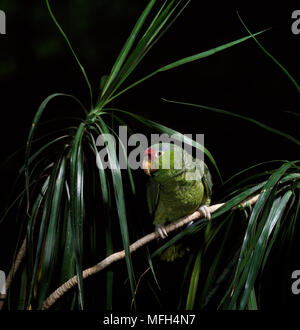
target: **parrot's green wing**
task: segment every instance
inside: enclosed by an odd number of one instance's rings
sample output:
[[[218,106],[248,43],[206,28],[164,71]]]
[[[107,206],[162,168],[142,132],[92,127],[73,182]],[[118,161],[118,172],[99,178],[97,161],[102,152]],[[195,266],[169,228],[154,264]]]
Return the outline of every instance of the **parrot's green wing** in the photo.
[[[205,187],[206,192],[209,198],[212,194],[212,180],[211,175],[207,166],[204,163],[204,173],[203,178],[202,180]]]
[[[197,158],[196,162],[196,166],[200,173],[201,179],[204,186],[205,192],[205,193],[207,200],[205,204],[207,205],[211,204],[210,203],[212,192],[212,180],[211,175],[207,166],[202,160],[198,160]]]
[[[155,211],[157,207],[159,198],[159,183],[158,183],[152,178],[150,178],[147,183],[147,200],[149,211],[152,216],[154,216]]]

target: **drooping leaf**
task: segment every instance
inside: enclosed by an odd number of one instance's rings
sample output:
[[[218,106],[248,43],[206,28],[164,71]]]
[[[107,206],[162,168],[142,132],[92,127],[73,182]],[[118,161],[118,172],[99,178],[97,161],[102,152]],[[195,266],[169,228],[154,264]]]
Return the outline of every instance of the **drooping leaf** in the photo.
[[[110,140],[107,144],[107,152],[110,165],[110,171],[111,171],[114,190],[114,194],[116,202],[117,210],[121,232],[122,239],[123,245],[125,252],[125,257],[129,279],[131,291],[132,296],[135,303],[134,287],[135,289],[135,280],[130,251],[129,250],[129,238],[127,222],[124,191],[123,188],[123,183],[120,169],[119,164],[117,158],[116,151],[114,143]],[[98,127],[100,134],[104,134],[111,139],[111,135],[110,134],[107,126],[100,116],[98,116],[98,124],[95,125]]]
[[[246,30],[249,34],[254,40],[259,47],[275,64],[279,66],[279,67],[286,75],[295,86],[298,92],[300,93],[300,87],[296,80],[294,78],[282,64],[269,52],[263,46],[251,32],[240,16],[238,12],[237,13],[238,17],[240,21]]]
[[[71,152],[70,163],[70,210],[72,229],[72,236],[76,265],[76,271],[78,278],[78,290],[79,308],[84,310],[84,298],[82,274],[83,242],[83,222],[84,210],[83,187],[83,160],[82,141],[85,128],[84,122],[79,127],[76,134],[74,138],[73,144]]]
[[[110,74],[106,80],[105,84],[102,91],[102,97],[103,99],[105,94],[112,84],[113,83],[122,67],[123,63],[124,63],[127,56],[132,47],[135,40],[139,32],[143,26],[145,21],[149,14],[156,1],[157,0],[151,0],[148,4],[139,18],[132,31],[127,41],[121,51],[121,52],[115,62],[112,69]]]
[[[159,68],[146,76],[133,83],[124,89],[113,96],[108,100],[107,99],[106,104],[110,102],[126,92],[136,86],[158,74],[175,68],[185,64],[187,64],[209,56],[229,48],[235,45],[245,41],[252,37],[251,36],[247,36],[231,42],[230,42],[212,49],[190,56],[184,58],[171,63],[160,68]],[[268,30],[264,30],[259,32],[253,35],[258,35]]]
[[[47,233],[45,239],[45,243],[42,263],[41,268],[41,283],[43,283],[39,294],[38,301],[38,309],[41,309],[43,302],[46,297],[47,292],[51,281],[51,276],[53,272],[55,264],[55,247],[58,243],[57,238],[58,223],[60,218],[61,210],[60,204],[65,181],[66,161],[64,157],[61,162],[57,177],[55,181],[55,185],[51,203],[51,210],[49,216],[49,223]]]
[[[27,198],[27,212],[29,208],[29,175],[29,165],[30,155],[33,137],[38,124],[39,124],[40,119],[46,108],[49,102],[53,99],[59,96],[62,96],[70,98],[76,101],[80,106],[84,108],[80,101],[75,97],[72,95],[61,93],[55,93],[50,95],[42,102],[37,111],[35,114],[29,133],[26,144],[25,159],[24,163],[25,173],[25,186]]]
[[[196,108],[200,108],[208,110],[238,118],[251,122],[260,127],[273,133],[281,136],[291,141],[297,145],[300,146],[300,141],[294,137],[286,133],[262,123],[252,118],[224,110],[213,107],[208,106],[189,103],[184,102],[174,101],[164,99],[165,101],[176,104],[179,104]]]
[[[196,256],[195,258],[193,270],[191,275],[189,288],[187,296],[186,307],[187,310],[192,310],[194,307],[194,305],[197,293],[198,285],[199,278],[201,269],[201,257],[202,259],[201,253],[201,249],[200,251]]]
[[[270,212],[267,220],[262,232],[260,236],[253,254],[252,261],[248,274],[247,280],[245,284],[245,289],[243,293],[239,307],[240,309],[244,309],[250,297],[250,295],[253,290],[254,282],[258,273],[265,251],[268,241],[273,230],[279,220],[282,216],[288,202],[292,194],[291,191],[289,191],[281,198],[276,199]]]
[[[59,31],[63,37],[67,44],[81,71],[87,84],[89,91],[90,100],[90,104],[91,110],[93,107],[93,97],[92,88],[89,80],[85,70],[80,61],[69,40],[69,39],[56,19],[53,13],[49,3],[49,0],[46,0],[46,4],[50,15],[52,19]]]
[[[132,117],[137,120],[149,127],[153,128],[159,131],[167,134],[177,140],[192,146],[200,150],[206,154],[214,166],[221,180],[222,180],[222,178],[220,172],[214,159],[210,152],[202,145],[185,135],[177,131],[158,123],[140,116],[120,109],[112,108],[110,108],[106,110],[110,110],[117,111],[124,113],[129,116]]]
[[[49,217],[51,210],[51,206],[53,198],[54,189],[55,189],[56,180],[60,166],[60,159],[57,159],[49,175],[49,181],[45,195],[45,201],[42,209],[42,213],[39,226],[38,240],[35,251],[36,250],[34,263],[30,287],[29,294],[28,304],[31,304],[31,299],[34,294],[34,290],[36,292],[39,282],[41,262],[45,252],[44,243],[45,235],[47,232],[49,224]],[[33,226],[34,224],[31,220],[28,225],[28,229],[29,245],[32,241],[33,237]],[[37,207],[39,204],[39,199],[37,202]]]

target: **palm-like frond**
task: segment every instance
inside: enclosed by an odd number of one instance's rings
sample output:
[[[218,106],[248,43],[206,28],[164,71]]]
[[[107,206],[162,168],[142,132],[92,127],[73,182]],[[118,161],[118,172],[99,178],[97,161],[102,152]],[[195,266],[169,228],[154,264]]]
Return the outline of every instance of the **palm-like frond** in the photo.
[[[129,116],[154,130],[177,136],[179,140],[198,148],[206,154],[220,176],[219,170],[213,157],[209,151],[197,142],[170,128],[127,111],[110,107],[110,103],[124,93],[155,75],[214,54],[245,41],[262,32],[241,38],[210,50],[181,59],[161,67],[145,76],[126,86],[125,83],[152,48],[181,14],[190,1],[186,0],[168,0],[158,3],[154,0],[150,1],[139,18],[115,62],[108,76],[103,77],[97,102],[94,106],[91,86],[85,71],[67,36],[55,18],[48,1],[46,2],[50,15],[66,42],[79,66],[89,90],[90,104],[87,109],[75,96],[59,93],[51,94],[42,102],[35,115],[27,140],[24,165],[20,171],[25,173],[25,187],[5,214],[6,219],[17,202],[24,215],[18,219],[19,237],[26,237],[26,262],[22,267],[19,283],[12,287],[9,308],[41,309],[44,300],[51,291],[72,276],[78,275],[78,288],[65,299],[70,309],[76,308],[75,300],[79,309],[84,309],[88,303],[84,293],[85,284],[82,279],[83,266],[89,261],[88,255],[91,251],[106,256],[113,252],[116,233],[121,234],[122,247],[125,251],[127,271],[130,286],[131,296],[135,300],[135,276],[134,267],[129,250],[130,237],[124,188],[124,178],[118,164],[116,148],[113,144],[108,144],[108,159],[112,169],[106,170],[96,166],[97,145],[96,140],[99,134],[115,133],[114,129],[106,119],[107,115],[121,122],[120,113]],[[83,115],[77,124],[58,131],[41,146],[36,146],[36,134],[42,118],[51,101],[61,96],[71,98],[82,111]],[[281,200],[276,190],[262,196],[250,221],[250,233],[266,239],[281,220],[288,204],[297,199],[292,197],[294,190],[287,188]],[[263,262],[262,255],[271,245],[261,245],[254,256],[247,261],[240,260],[231,286],[234,290],[234,302],[227,302],[227,296],[223,301],[230,306],[238,302],[242,309],[249,300],[249,296],[254,305],[253,283],[257,275],[258,266]],[[216,221],[216,230],[207,230],[205,240],[200,251],[190,262],[191,276],[186,270],[189,286],[185,307],[190,308],[206,302],[205,295],[210,293],[216,277],[212,270],[201,297],[198,293],[198,281],[201,277],[201,259],[225,223]],[[271,179],[247,187],[230,199],[223,208],[214,214],[213,219],[216,219],[254,193],[264,188],[273,189],[284,176],[288,168],[295,168],[295,164],[288,163]],[[198,235],[207,225],[205,221],[200,221],[172,239],[146,259],[154,275],[153,259],[162,250],[174,242],[188,235]],[[107,310],[113,307],[113,271],[109,269],[105,281]],[[211,268],[221,271],[217,261],[223,257],[220,251]],[[240,256],[252,256],[246,244],[242,249]],[[134,180],[129,168],[128,172],[133,194],[135,191]],[[261,215],[264,215],[257,234],[254,229]],[[250,279],[245,278],[245,269],[253,269]],[[95,211],[100,213],[90,215],[90,206],[98,205]],[[271,211],[271,217],[262,209],[266,204]],[[113,221],[118,218],[118,233]],[[242,285],[250,285],[250,289],[244,290]],[[293,227],[289,227],[289,232],[293,231]],[[275,198],[271,203],[270,197]],[[276,207],[281,210],[278,214]],[[229,237],[228,231],[225,237]]]
[[[293,241],[295,228],[295,222],[299,215],[300,182],[299,161],[295,162],[282,161],[281,166],[262,174],[269,175],[268,180],[261,182],[252,182],[252,186],[245,190],[242,185],[239,191],[212,215],[212,219],[208,226],[207,220],[198,220],[191,226],[182,231],[153,253],[153,257],[158,255],[172,244],[185,239],[197,242],[192,255],[186,263],[185,286],[181,294],[179,308],[196,309],[214,308],[225,309],[256,309],[260,307],[258,302],[261,297],[256,291],[258,278],[262,275],[273,247],[277,245],[283,245]],[[246,209],[236,209],[240,203],[259,192],[259,198],[250,213]],[[244,171],[239,177],[247,176],[248,171]]]

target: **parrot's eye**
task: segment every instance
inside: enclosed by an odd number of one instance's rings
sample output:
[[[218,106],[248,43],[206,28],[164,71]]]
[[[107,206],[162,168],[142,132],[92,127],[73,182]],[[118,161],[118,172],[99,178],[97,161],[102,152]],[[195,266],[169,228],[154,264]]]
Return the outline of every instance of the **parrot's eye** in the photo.
[[[163,155],[163,151],[157,151],[156,156],[157,157],[161,157]]]

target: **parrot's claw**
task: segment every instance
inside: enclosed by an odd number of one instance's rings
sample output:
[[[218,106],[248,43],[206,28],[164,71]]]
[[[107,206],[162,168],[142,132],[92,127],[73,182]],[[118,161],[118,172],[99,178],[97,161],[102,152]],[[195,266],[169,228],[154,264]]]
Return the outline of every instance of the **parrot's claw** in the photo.
[[[158,233],[159,237],[159,238],[164,239],[168,237],[168,234],[164,226],[162,225],[157,225],[155,229],[156,233]]]
[[[207,218],[205,219],[210,220],[211,218],[211,214],[208,207],[206,205],[202,205],[198,210],[202,217]]]

